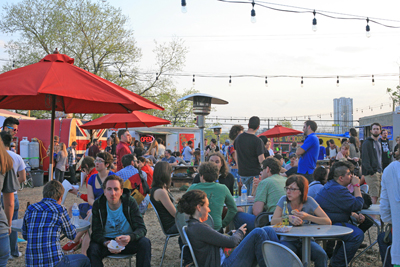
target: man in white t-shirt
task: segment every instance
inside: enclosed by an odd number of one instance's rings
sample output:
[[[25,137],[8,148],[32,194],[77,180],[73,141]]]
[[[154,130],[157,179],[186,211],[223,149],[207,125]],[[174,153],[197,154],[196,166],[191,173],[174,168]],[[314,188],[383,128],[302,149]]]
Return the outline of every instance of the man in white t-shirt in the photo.
[[[10,150],[11,140],[12,140],[12,136],[9,132],[3,131],[0,134],[3,141],[5,147],[8,153],[13,159],[13,168],[16,175],[18,175],[18,182],[21,183],[25,181],[26,177],[25,164],[21,156]],[[23,255],[18,251],[18,243],[17,245],[18,236],[17,232],[13,231],[9,234],[10,242],[10,246],[11,254],[10,259],[13,259],[15,257],[19,257]],[[14,193],[14,212],[12,220],[18,219],[19,202],[17,192],[16,190]]]

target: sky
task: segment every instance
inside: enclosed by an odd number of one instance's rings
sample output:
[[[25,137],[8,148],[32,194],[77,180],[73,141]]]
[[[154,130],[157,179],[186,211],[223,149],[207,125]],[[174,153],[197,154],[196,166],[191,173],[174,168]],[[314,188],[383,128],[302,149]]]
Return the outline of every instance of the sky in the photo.
[[[134,35],[143,55],[141,65],[144,71],[155,69],[154,41],[161,42],[169,42],[174,36],[182,39],[189,50],[182,73],[199,75],[203,74],[227,76],[223,78],[205,78],[197,77],[194,87],[199,91],[228,101],[229,105],[219,105],[208,117],[231,118],[248,118],[254,115],[264,118],[282,117],[304,120],[304,115],[316,120],[320,119],[317,115],[322,114],[321,119],[330,120],[333,112],[333,99],[341,97],[353,97],[354,119],[365,116],[391,111],[389,95],[385,92],[388,87],[394,88],[399,84],[400,46],[400,29],[390,29],[370,22],[371,38],[366,37],[366,20],[338,20],[316,15],[318,31],[312,32],[312,13],[298,14],[271,10],[255,5],[257,23],[250,22],[251,3],[234,4],[212,0],[187,0],[187,13],[181,13],[181,0],[106,0],[109,4],[120,8],[130,19],[129,25],[134,31]],[[400,20],[397,20],[400,4],[396,1],[346,1],[286,0],[273,2],[255,1],[272,7],[293,10],[292,6],[313,9],[324,13],[331,12],[374,18],[380,22],[395,26],[400,26]],[[268,78],[268,87],[265,86],[265,76],[280,76],[339,76],[339,87],[336,86],[336,78],[323,79],[304,78],[304,87],[300,86],[301,78]],[[174,77],[178,92],[193,87],[192,77]],[[4,59],[8,57],[4,52],[3,44],[16,36],[0,34],[0,58]],[[361,78],[340,78],[340,76],[362,75],[375,75],[375,85],[373,86],[371,77]],[[262,77],[232,78],[232,83],[229,87],[229,75],[257,75]],[[394,76],[379,77],[380,74],[394,74]]]

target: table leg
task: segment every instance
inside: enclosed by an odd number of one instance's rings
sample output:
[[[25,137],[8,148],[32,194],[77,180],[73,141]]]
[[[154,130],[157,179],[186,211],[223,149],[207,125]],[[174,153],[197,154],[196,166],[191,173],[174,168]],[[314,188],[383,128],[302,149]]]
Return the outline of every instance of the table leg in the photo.
[[[311,237],[303,237],[302,240],[302,258],[303,266],[305,267],[310,266],[311,260]]]

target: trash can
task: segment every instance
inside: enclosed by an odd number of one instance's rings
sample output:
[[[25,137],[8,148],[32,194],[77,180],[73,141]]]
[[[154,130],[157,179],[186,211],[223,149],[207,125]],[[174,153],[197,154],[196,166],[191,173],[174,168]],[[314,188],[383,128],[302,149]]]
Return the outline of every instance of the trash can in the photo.
[[[44,182],[44,171],[39,169],[37,170],[32,170],[31,172],[33,184],[34,188],[35,187],[43,186]]]

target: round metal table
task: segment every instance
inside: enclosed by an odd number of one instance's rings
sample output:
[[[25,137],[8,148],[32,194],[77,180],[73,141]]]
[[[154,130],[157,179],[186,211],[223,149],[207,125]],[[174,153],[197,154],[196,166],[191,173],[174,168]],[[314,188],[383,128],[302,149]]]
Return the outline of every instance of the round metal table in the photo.
[[[353,229],[347,227],[332,225],[305,225],[301,226],[296,226],[292,227],[290,231],[286,233],[275,233],[281,236],[296,237],[302,239],[302,261],[304,266],[310,266],[311,260],[311,238],[335,237],[340,236],[347,235],[353,232]]]
[[[79,225],[80,226],[76,227],[76,232],[80,232],[88,230],[90,227],[90,222],[85,220],[79,219]],[[14,231],[18,232],[22,232],[22,229],[23,219],[18,219],[12,221],[11,229]]]

